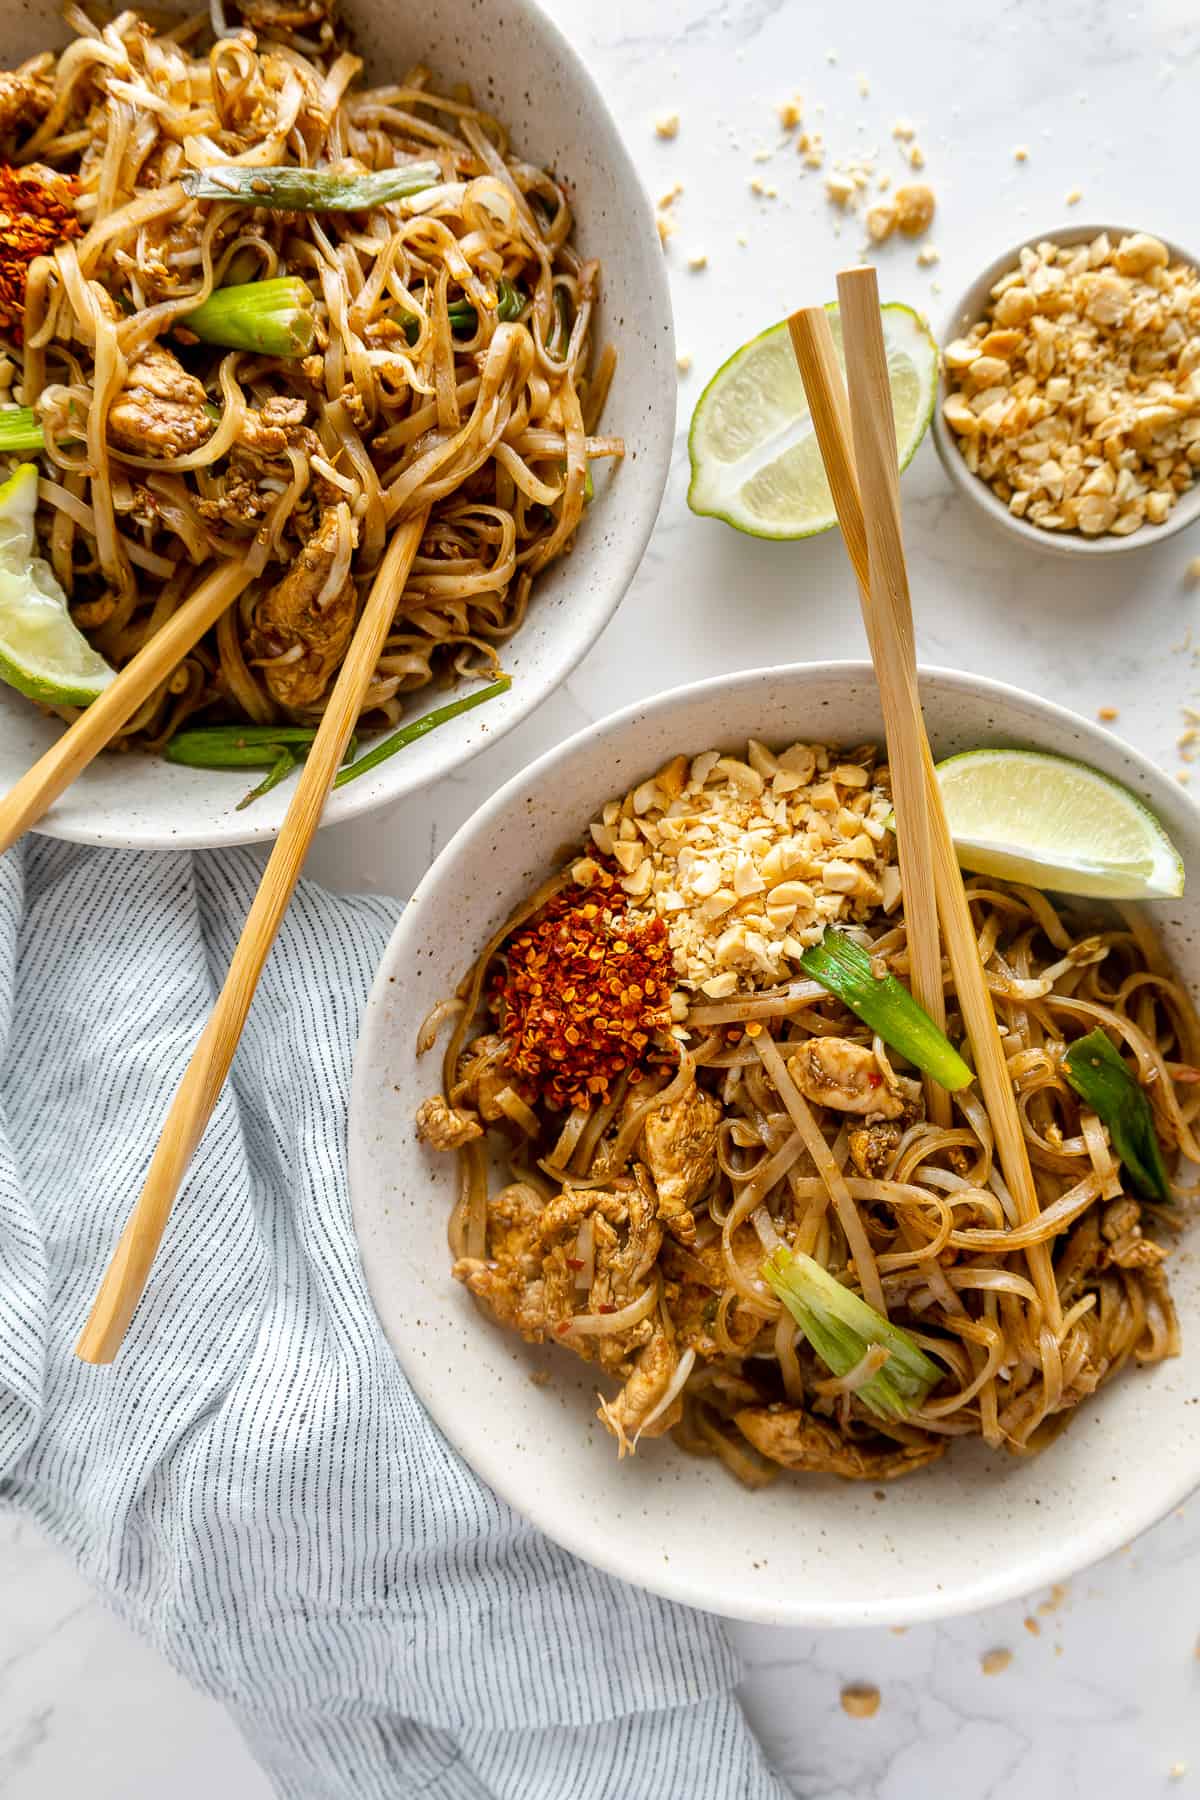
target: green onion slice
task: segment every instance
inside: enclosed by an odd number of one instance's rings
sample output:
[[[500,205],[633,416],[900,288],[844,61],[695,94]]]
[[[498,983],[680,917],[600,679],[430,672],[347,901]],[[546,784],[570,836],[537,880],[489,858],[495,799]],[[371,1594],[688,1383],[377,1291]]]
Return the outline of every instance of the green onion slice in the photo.
[[[1064,1057],[1065,1074],[1072,1087],[1108,1129],[1111,1142],[1137,1194],[1146,1199],[1163,1203],[1170,1202],[1170,1184],[1150,1105],[1143,1090],[1102,1028],[1098,1028],[1071,1043]]]
[[[274,210],[304,212],[362,211],[419,193],[444,181],[439,163],[426,161],[366,172],[347,174],[289,166],[260,168],[223,164],[182,176],[182,186],[188,197],[212,201],[231,200],[247,206]]]
[[[283,277],[216,289],[202,305],[178,319],[178,323],[203,341],[234,349],[283,358],[307,356],[315,341],[315,320],[312,294],[306,283],[297,277]]]
[[[896,1051],[951,1092],[957,1091],[973,1081],[973,1072],[940,1029],[893,975],[875,976],[869,954],[845,934],[827,926],[821,941],[805,950],[799,962],[804,971],[828,989]]]
[[[840,1379],[858,1366],[874,1345],[887,1351],[887,1361],[855,1390],[858,1399],[879,1416],[903,1419],[918,1409],[942,1373],[906,1330],[892,1324],[860,1297],[851,1292],[810,1256],[779,1246],[761,1266],[761,1275],[792,1316],[821,1361]]]

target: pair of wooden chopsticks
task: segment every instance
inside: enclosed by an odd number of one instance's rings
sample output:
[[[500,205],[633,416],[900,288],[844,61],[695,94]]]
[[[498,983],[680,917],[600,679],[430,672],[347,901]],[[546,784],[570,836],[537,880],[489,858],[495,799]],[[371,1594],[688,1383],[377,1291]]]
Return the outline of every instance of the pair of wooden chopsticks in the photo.
[[[264,963],[285,912],[389,630],[428,519],[427,507],[395,528],[301,774],[209,1020],[174,1097],[140,1195],[121,1236],[75,1350],[81,1359],[94,1363],[112,1362],[138,1304],[177,1192],[227,1076]],[[5,849],[34,824],[248,584],[256,572],[253,559],[215,571],[0,803],[0,849]]]
[[[846,548],[857,580],[866,631],[879,685],[894,793],[898,848],[915,997],[940,1025],[946,1021],[938,918],[1004,1176],[1022,1224],[1036,1221],[1040,1208],[1014,1095],[920,708],[911,601],[901,528],[895,428],[875,272],[865,267],[840,273],[837,286],[847,378],[844,383],[827,317],[822,308],[803,308],[787,321]],[[1038,1243],[1026,1253],[1047,1328],[1058,1331],[1061,1308],[1048,1248]],[[949,1096],[927,1083],[933,1117],[949,1118]]]

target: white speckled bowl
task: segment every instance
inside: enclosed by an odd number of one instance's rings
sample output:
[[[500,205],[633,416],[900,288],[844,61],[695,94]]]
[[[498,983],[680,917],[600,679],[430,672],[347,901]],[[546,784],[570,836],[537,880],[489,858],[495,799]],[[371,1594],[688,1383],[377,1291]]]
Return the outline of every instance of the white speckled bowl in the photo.
[[[440,0],[435,8],[402,7],[389,0],[340,0],[367,61],[367,79],[391,80],[416,60],[426,61],[447,81],[465,80],[506,125],[523,153],[570,178],[580,246],[603,264],[603,293],[597,321],[598,342],[612,339],[620,356],[603,427],[626,438],[627,462],[612,475],[597,472],[597,495],[580,528],[574,552],[538,581],[526,621],[503,655],[514,686],[501,698],[448,724],[329,798],[322,822],[338,823],[412,793],[459,766],[531,713],[565,678],[607,624],[635,573],[656,516],[670,462],[677,394],[669,288],[651,207],[599,91],[578,54],[533,0]],[[294,783],[286,783],[242,813],[233,808],[250,783],[243,774],[184,769],[155,758],[101,756],[51,809],[38,829],[76,841],[143,847],[201,847],[268,839],[279,829]],[[0,687],[0,792],[9,787],[54,739],[60,728],[7,688]],[[65,41],[59,0],[5,0],[0,65],[12,66],[39,50]],[[413,715],[447,699],[444,690],[417,702]],[[193,12],[195,0],[167,0],[172,11]]]
[[[1200,518],[1200,482],[1182,496],[1161,526],[1146,525],[1129,536],[1087,536],[1077,531],[1048,531],[1015,516],[984,480],[970,472],[958,447],[958,439],[942,417],[942,403],[948,390],[943,370],[933,417],[933,433],[939,456],[954,486],[997,527],[1047,553],[1064,556],[1108,556],[1145,549],[1189,527]],[[1106,231],[1113,240],[1151,227],[1107,224],[1074,224],[1031,233],[999,256],[974,280],[952,309],[940,339],[942,347],[967,332],[984,315],[992,286],[1017,263],[1022,248],[1047,240],[1066,246],[1087,242]],[[1196,256],[1157,232],[1173,260],[1196,264]]]
[[[812,1626],[899,1623],[988,1606],[1065,1576],[1116,1548],[1178,1503],[1200,1480],[1200,1261],[1186,1247],[1170,1264],[1183,1327],[1184,1356],[1150,1371],[1131,1370],[1082,1409],[1054,1447],[1028,1463],[963,1445],[926,1473],[883,1488],[788,1476],[752,1495],[713,1463],[690,1460],[669,1442],[650,1444],[621,1464],[595,1415],[595,1369],[549,1347],[536,1349],[494,1325],[450,1275],[445,1231],[456,1185],[453,1159],[433,1156],[416,1142],[412,1119],[419,1101],[437,1086],[437,1052],[419,1064],[413,1050],[418,1024],[436,999],[451,992],[487,936],[609,798],[677,752],[804,738],[857,742],[881,736],[878,696],[869,666],[843,662],[749,672],[676,690],[606,719],[555,749],[505,786],[459,831],[422,882],[395,932],[373,987],[356,1059],[350,1117],[350,1173],[356,1229],[377,1313],[415,1389],[447,1437],[491,1486],[561,1544],[614,1574],[693,1605],[762,1622]],[[940,755],[983,744],[1023,744],[1084,759],[1130,786],[1155,809],[1186,857],[1189,897],[1153,909],[1177,964],[1200,986],[1200,814],[1178,787],[1114,736],[1029,694],[964,674],[926,671],[921,688],[934,747]],[[529,1379],[540,1368],[551,1376],[544,1387]]]

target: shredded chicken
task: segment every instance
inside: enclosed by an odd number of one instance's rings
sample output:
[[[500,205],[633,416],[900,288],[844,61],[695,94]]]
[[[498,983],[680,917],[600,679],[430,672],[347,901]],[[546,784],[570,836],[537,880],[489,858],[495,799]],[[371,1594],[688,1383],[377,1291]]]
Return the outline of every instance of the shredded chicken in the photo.
[[[618,1440],[619,1455],[623,1456],[633,1449],[639,1436],[655,1437],[663,1435],[678,1423],[683,1411],[682,1397],[678,1396],[652,1421],[649,1416],[664,1398],[680,1362],[675,1347],[665,1331],[660,1326],[638,1355],[633,1371],[614,1401],[601,1403],[597,1415]]]
[[[653,1336],[654,1322],[648,1317],[624,1330],[597,1336],[570,1335],[570,1321],[577,1312],[596,1316],[620,1310],[644,1292],[662,1243],[654,1196],[643,1173],[629,1190],[568,1189],[544,1206],[534,1206],[531,1188],[508,1189],[488,1204],[488,1242],[492,1253],[487,1260],[461,1258],[452,1272],[505,1323],[535,1342],[550,1336],[585,1359],[595,1361],[624,1380],[633,1372],[633,1357]],[[578,1285],[584,1262],[577,1253],[580,1230],[586,1225],[593,1236],[594,1273],[586,1291]]]
[[[255,616],[256,645],[270,695],[283,707],[297,709],[315,703],[326,691],[331,671],[339,664],[355,627],[357,593],[349,576],[324,605],[317,605],[337,557],[340,529],[337,508],[326,508],[316,529],[288,574],[259,601]],[[302,654],[280,661],[298,646]]]
[[[642,1133],[643,1154],[657,1191],[659,1215],[674,1234],[686,1243],[694,1238],[695,1228],[691,1207],[703,1196],[716,1171],[717,1129],[722,1116],[719,1104],[693,1083],[679,1100],[651,1111]]]
[[[811,1038],[788,1058],[788,1071],[803,1094],[812,1102],[837,1110],[890,1120],[900,1117],[910,1096],[908,1091],[916,1084],[900,1082],[901,1092],[889,1088],[872,1048],[845,1038],[826,1036]]]
[[[0,145],[11,146],[20,132],[38,125],[48,111],[53,99],[53,87],[33,72],[37,58],[34,64],[27,64],[15,71],[0,71]]]
[[[198,448],[211,434],[215,426],[205,411],[205,392],[201,383],[187,372],[170,350],[156,342],[130,365],[124,389],[108,411],[108,436],[115,447],[146,457],[173,458]]]
[[[422,1102],[416,1112],[416,1125],[418,1138],[437,1150],[446,1151],[453,1150],[482,1136],[482,1126],[474,1115],[451,1106],[438,1094]]]
[[[944,1441],[912,1447],[891,1444],[880,1450],[865,1449],[798,1408],[784,1406],[748,1407],[735,1413],[735,1423],[744,1436],[762,1455],[786,1468],[807,1472],[833,1474],[849,1480],[887,1481],[914,1472],[940,1457],[945,1447]]]

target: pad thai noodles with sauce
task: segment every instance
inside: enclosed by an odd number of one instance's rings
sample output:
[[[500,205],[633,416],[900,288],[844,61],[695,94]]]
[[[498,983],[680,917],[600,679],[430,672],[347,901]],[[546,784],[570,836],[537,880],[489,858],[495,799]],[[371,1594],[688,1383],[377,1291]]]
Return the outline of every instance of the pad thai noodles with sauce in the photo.
[[[247,577],[228,612],[127,724],[115,747],[177,748],[176,760],[221,763],[222,729],[289,727],[300,744],[323,712],[373,575],[396,523],[431,505],[431,516],[361,712],[368,730],[395,724],[414,690],[500,673],[499,650],[523,622],[535,577],[569,549],[592,491],[592,463],[623,455],[622,440],[597,433],[616,357],[593,343],[600,270],[572,244],[572,212],[562,178],[528,161],[463,86],[438,87],[420,64],[370,88],[329,0],[212,0],[211,12],[150,22],[130,10],[102,24],[73,4],[64,13],[74,40],[0,77],[0,460],[40,453],[36,564],[96,653],[119,670],[213,570],[233,562]]]
[[[1021,1454],[1043,1449],[1077,1406],[1129,1364],[1153,1364],[1178,1352],[1178,1328],[1164,1268],[1186,1196],[1168,1165],[1200,1159],[1200,1020],[1141,911],[1122,902],[1060,900],[1015,882],[974,874],[965,889],[1038,1195],[1039,1216],[1023,1224],[1001,1173],[948,967],[944,1033],[912,1000],[889,775],[878,750],[797,743],[777,752],[753,741],[742,754],[681,755],[600,812],[583,846],[494,933],[462,984],[422,1025],[419,1054],[449,1028],[441,1089],[419,1107],[416,1130],[429,1147],[457,1155],[462,1181],[449,1232],[454,1274],[502,1325],[590,1361],[611,1385],[599,1410],[622,1455],[664,1433],[758,1487],[786,1468],[878,1482],[925,1468],[961,1436]],[[1056,1319],[1030,1276],[1030,1252],[1050,1255]],[[949,1124],[933,1122],[921,1078],[950,1094]]]

